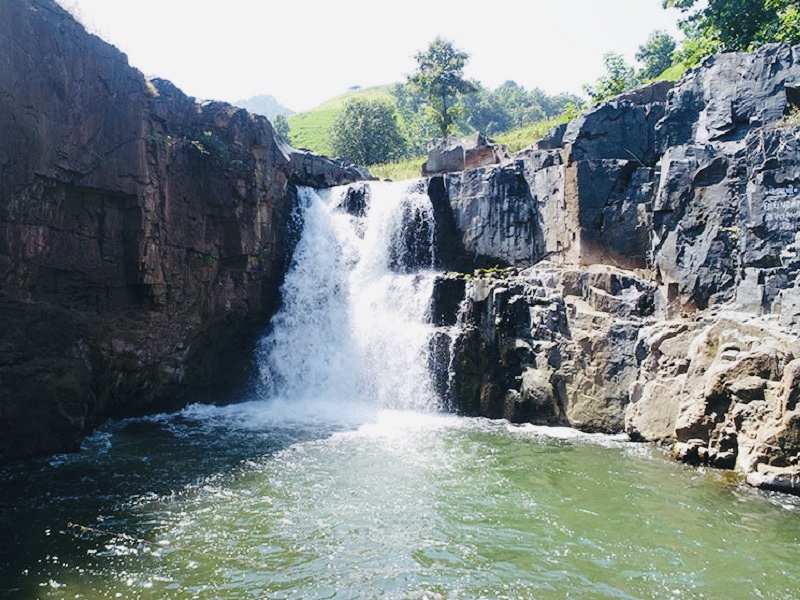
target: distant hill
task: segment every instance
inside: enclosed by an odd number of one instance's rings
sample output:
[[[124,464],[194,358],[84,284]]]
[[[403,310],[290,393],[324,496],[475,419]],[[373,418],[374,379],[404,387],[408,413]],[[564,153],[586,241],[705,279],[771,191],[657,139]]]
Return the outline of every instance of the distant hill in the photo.
[[[245,99],[239,100],[233,103],[234,105],[244,109],[251,113],[266,116],[269,120],[274,120],[277,115],[281,114],[287,117],[294,114],[294,111],[282,105],[271,95],[260,95]]]
[[[299,148],[305,148],[325,154],[330,154],[328,138],[328,133],[335,120],[337,115],[347,101],[357,98],[369,100],[379,99],[394,103],[395,99],[391,92],[396,84],[388,84],[379,86],[354,90],[333,98],[311,110],[295,114],[288,117],[288,122],[290,126],[290,139],[292,146]]]

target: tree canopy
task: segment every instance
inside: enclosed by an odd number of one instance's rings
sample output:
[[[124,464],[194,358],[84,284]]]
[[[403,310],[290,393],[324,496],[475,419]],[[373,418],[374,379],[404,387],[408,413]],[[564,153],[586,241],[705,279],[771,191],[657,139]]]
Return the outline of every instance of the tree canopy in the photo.
[[[426,51],[417,53],[415,57],[418,64],[417,70],[409,77],[409,84],[426,96],[428,102],[429,116],[436,125],[442,136],[447,136],[454,130],[455,119],[460,113],[459,95],[475,91],[477,85],[464,78],[464,68],[469,57],[467,53],[456,48],[450,41],[437,37],[429,46]]]
[[[401,158],[405,151],[405,141],[399,129],[395,108],[388,103],[378,100],[368,100],[356,98],[347,102],[337,117],[330,131],[331,146],[334,154],[361,165],[371,165]]]
[[[584,85],[584,91],[590,96],[591,102],[595,104],[624,92],[636,86],[639,82],[635,69],[627,64],[623,56],[614,52],[608,52],[603,57],[603,62],[606,70],[605,74],[598,78],[594,85]]]
[[[644,45],[640,46],[635,59],[644,65],[639,72],[639,79],[644,81],[656,78],[672,65],[672,57],[673,53],[676,49],[676,41],[670,35],[663,31],[658,30],[652,32]]]
[[[273,126],[277,134],[284,140],[289,140],[290,134],[290,126],[286,117],[284,114],[278,114],[273,121]]]
[[[662,0],[663,6],[679,8],[686,16],[680,25],[687,37],[676,59],[688,66],[692,66],[711,53],[725,51],[745,51],[770,42],[776,42],[796,44],[800,43],[800,6],[796,0],[709,0],[702,2],[695,0]]]

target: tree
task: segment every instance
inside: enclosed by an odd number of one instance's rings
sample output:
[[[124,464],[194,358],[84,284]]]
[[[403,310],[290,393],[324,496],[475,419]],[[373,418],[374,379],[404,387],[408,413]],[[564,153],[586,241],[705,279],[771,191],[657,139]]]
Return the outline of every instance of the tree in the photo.
[[[795,45],[800,44],[800,7],[795,0],[766,0],[766,6],[768,10],[774,11],[775,16],[769,24],[762,28],[756,41],[758,43],[767,43],[772,42],[785,43]]]
[[[463,71],[469,56],[466,52],[456,49],[450,41],[437,37],[429,46],[426,52],[420,52],[415,55],[418,65],[417,70],[409,78],[409,83],[426,96],[428,102],[429,116],[436,125],[441,135],[446,137],[452,132],[456,118],[460,112],[459,95],[475,91],[477,86],[464,78]]]
[[[691,67],[712,52],[750,50],[765,43],[776,42],[795,44],[800,43],[800,9],[796,0],[709,0],[702,2],[695,0],[662,0],[663,6],[678,8],[687,15],[681,26],[687,38],[677,56],[678,60]]]
[[[290,133],[290,127],[286,116],[282,114],[277,114],[274,120],[273,125],[276,132],[283,140],[288,141]]]
[[[428,117],[426,98],[409,84],[409,83],[395,85],[392,91],[400,118],[402,132],[406,141],[406,149],[410,156],[419,156],[426,153],[429,141],[437,135],[437,129],[435,125]]]
[[[347,102],[337,117],[330,131],[330,142],[333,153],[361,165],[370,165],[392,161],[403,156],[405,149],[405,141],[399,130],[395,109],[388,103],[378,100],[368,100],[356,98]]]
[[[663,31],[652,31],[644,45],[640,46],[635,58],[644,65],[638,75],[640,79],[644,81],[653,79],[661,75],[661,73],[672,65],[672,55],[676,48],[676,42],[670,35]]]
[[[628,65],[622,55],[610,51],[603,56],[606,73],[597,80],[594,86],[584,85],[584,91],[590,96],[591,102],[595,104],[634,88],[639,82],[634,68]]]

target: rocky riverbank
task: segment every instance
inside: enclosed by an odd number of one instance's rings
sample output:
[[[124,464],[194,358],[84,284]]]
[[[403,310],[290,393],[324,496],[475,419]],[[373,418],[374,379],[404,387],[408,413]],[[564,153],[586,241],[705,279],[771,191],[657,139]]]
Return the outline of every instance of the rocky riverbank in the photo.
[[[753,485],[800,492],[800,415],[797,411],[800,318],[798,289],[800,236],[800,129],[785,125],[785,115],[800,108],[800,47],[767,46],[755,52],[714,56],[677,83],[657,83],[595,107],[533,147],[500,164],[431,178],[429,193],[442,217],[439,231],[446,262],[462,270],[495,264],[499,269],[443,278],[433,306],[441,325],[459,320],[462,329],[444,328],[435,348],[452,367],[445,390],[454,406],[467,413],[551,424],[566,424],[592,431],[626,431],[637,439],[672,443],[677,459],[741,471]]]
[[[434,291],[433,316],[439,332],[431,342],[431,364],[439,391],[454,411],[605,432],[626,431],[635,439],[670,443],[678,459],[741,471],[752,484],[797,493],[800,488],[800,344],[800,128],[788,126],[785,116],[800,108],[800,47],[770,46],[754,52],[714,56],[676,83],[659,82],[594,107],[512,158],[479,136],[462,145],[448,140],[428,158],[425,183],[434,208],[438,258],[452,273],[441,277]],[[220,102],[197,102],[164,80],[146,80],[119,51],[86,31],[52,0],[12,0],[0,8],[0,112],[0,459],[71,450],[103,419],[172,408],[191,402],[236,399],[251,379],[253,345],[279,301],[278,290],[298,235],[292,218],[299,185],[325,187],[369,178],[360,168],[286,146],[265,119]],[[349,209],[357,211],[366,199],[353,189]]]

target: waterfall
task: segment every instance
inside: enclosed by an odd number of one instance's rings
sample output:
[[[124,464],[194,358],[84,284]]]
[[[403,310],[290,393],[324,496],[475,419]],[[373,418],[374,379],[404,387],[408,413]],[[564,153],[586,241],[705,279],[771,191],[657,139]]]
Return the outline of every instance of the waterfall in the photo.
[[[302,233],[282,289],[282,306],[272,320],[270,331],[260,344],[258,357],[265,396],[287,402],[315,401],[368,403],[383,408],[410,410],[434,410],[438,404],[428,367],[428,350],[433,328],[429,321],[429,307],[434,278],[434,225],[432,204],[420,182],[369,182],[317,191],[307,188],[299,188]]]

